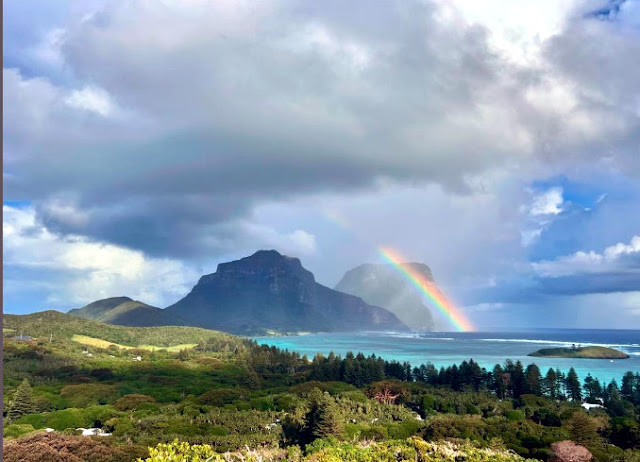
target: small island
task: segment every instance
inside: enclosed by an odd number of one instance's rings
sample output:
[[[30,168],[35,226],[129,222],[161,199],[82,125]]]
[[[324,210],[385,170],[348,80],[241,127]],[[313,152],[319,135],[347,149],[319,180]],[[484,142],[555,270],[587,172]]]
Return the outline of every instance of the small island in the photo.
[[[590,346],[586,347],[558,348],[549,348],[541,349],[530,354],[528,356],[539,357],[570,358],[604,359],[628,359],[629,355],[621,351],[610,348],[598,346]]]

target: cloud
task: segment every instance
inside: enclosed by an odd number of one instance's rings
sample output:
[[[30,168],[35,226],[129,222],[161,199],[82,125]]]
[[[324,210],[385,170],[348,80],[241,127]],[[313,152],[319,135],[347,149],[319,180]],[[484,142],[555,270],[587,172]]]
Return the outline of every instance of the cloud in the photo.
[[[269,5],[244,3],[205,5],[195,2],[162,5],[107,3],[88,16],[72,16],[69,23],[56,26],[55,42],[66,67],[72,69],[77,81],[60,85],[44,77],[31,78],[16,70],[5,70],[5,117],[16,122],[5,126],[7,150],[12,153],[5,195],[40,202],[72,191],[77,197],[75,206],[90,218],[83,228],[42,216],[57,232],[78,233],[161,256],[188,257],[200,252],[212,229],[246,216],[257,204],[331,190],[345,192],[376,188],[381,179],[412,183],[438,182],[450,191],[469,192],[469,182],[489,171],[538,162],[542,145],[545,153],[556,146],[547,129],[562,126],[564,140],[590,142],[603,135],[597,129],[585,139],[585,132],[600,126],[600,114],[580,105],[575,81],[557,78],[540,64],[515,62],[497,47],[492,23],[470,22],[462,6],[446,7],[436,3],[360,4],[329,4],[309,10],[287,2]],[[550,85],[567,93],[568,108],[538,104],[534,94],[546,95]],[[120,230],[142,226],[148,230],[146,238]],[[110,118],[117,106],[130,115],[122,120]],[[562,22],[549,28],[548,36],[560,30]],[[575,116],[586,124],[570,125]],[[196,243],[175,245],[172,240]],[[544,57],[544,47],[539,42],[537,48]]]
[[[579,251],[570,255],[559,257],[554,260],[544,260],[532,263],[532,267],[538,279],[541,291],[549,293],[562,294],[581,294],[596,293],[629,292],[637,291],[640,286],[640,236],[634,236],[628,244],[620,243],[605,248],[602,252],[590,251]]]
[[[94,112],[104,117],[112,115],[115,109],[110,97],[107,92],[99,88],[87,86],[79,90],[75,90],[65,99],[66,103],[73,107]]]
[[[304,5],[286,0],[281,2],[165,2],[161,5],[122,2],[14,3],[6,5],[3,103],[4,199],[32,204],[34,234],[54,238],[55,248],[76,239],[93,246],[137,252],[146,261],[168,261],[188,268],[245,255],[265,246],[306,257],[304,262],[328,283],[339,279],[343,270],[375,257],[375,245],[392,244],[433,266],[437,276],[468,304],[501,303],[497,291],[492,300],[466,299],[465,287],[481,287],[493,278],[506,298],[526,297],[541,303],[552,290],[562,293],[563,277],[546,277],[543,288],[529,262],[550,262],[586,249],[604,249],[617,242],[628,242],[640,227],[639,192],[640,86],[638,8],[630,1],[604,14],[599,1],[517,3],[505,0],[438,2],[324,2]],[[592,185],[606,198],[588,206],[576,200],[566,182],[540,181],[563,176]],[[327,222],[321,211],[330,206],[354,221],[352,235]],[[26,265],[12,267],[11,287],[26,281]],[[69,269],[62,260],[65,288],[73,272],[92,269]],[[598,290],[617,287],[599,273]],[[615,189],[625,181],[632,185],[621,195]]]
[[[11,309],[12,302],[35,288],[45,291],[47,305],[65,309],[79,306],[97,299],[120,295],[126,295],[154,305],[165,306],[182,297],[196,281],[199,275],[196,269],[175,260],[148,258],[142,252],[91,240],[82,236],[59,236],[38,223],[33,208],[20,209],[4,205],[3,210],[3,265],[10,275],[4,280],[10,287],[7,308]]]
[[[622,271],[633,273],[640,283],[640,236],[634,236],[629,244],[619,243],[606,248],[600,253],[593,251],[579,251],[571,255],[562,257],[552,261],[542,261],[532,263],[534,269],[539,276],[554,278],[576,275],[618,273]]]
[[[534,216],[539,215],[557,215],[562,211],[561,206],[563,202],[563,191],[561,187],[554,187],[541,194],[535,196],[529,213]]]

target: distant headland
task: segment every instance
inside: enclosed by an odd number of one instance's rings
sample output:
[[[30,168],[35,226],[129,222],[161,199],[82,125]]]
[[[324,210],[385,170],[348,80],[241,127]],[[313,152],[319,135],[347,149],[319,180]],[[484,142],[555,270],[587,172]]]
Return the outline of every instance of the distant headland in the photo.
[[[530,354],[528,356],[539,357],[574,358],[601,359],[628,359],[629,355],[621,351],[611,348],[598,346],[576,347],[575,346],[570,348],[549,348],[541,349]]]

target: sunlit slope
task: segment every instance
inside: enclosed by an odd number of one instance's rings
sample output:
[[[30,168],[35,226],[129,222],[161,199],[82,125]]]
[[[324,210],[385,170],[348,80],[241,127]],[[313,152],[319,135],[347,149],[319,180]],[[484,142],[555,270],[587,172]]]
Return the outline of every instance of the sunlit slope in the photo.
[[[175,326],[194,325],[181,318],[178,314],[172,313],[167,311],[127,297],[113,297],[93,302],[81,308],[71,310],[67,313],[82,318],[89,319],[106,323],[127,326],[143,327],[160,326]]]
[[[25,315],[12,315],[8,314],[3,316],[3,328],[10,329],[20,334],[40,339],[49,339],[73,341],[74,336],[83,336],[120,345],[136,347],[143,345],[158,347],[175,347],[176,345],[195,344],[206,341],[213,337],[238,345],[247,341],[242,338],[218,331],[192,327],[178,326],[140,327],[118,326],[81,318],[51,310]]]

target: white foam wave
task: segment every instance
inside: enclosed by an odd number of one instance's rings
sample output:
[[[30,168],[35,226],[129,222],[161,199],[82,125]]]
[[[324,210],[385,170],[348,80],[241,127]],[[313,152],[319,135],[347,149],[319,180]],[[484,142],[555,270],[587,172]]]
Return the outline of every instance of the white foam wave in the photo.
[[[620,344],[598,343],[571,341],[548,340],[540,339],[503,339],[487,338],[485,339],[477,339],[481,341],[492,342],[503,342],[526,343],[543,344],[557,346],[572,346],[574,345],[582,347],[591,346],[597,346],[613,348],[636,348],[640,347],[640,344],[633,343],[631,344]]]

